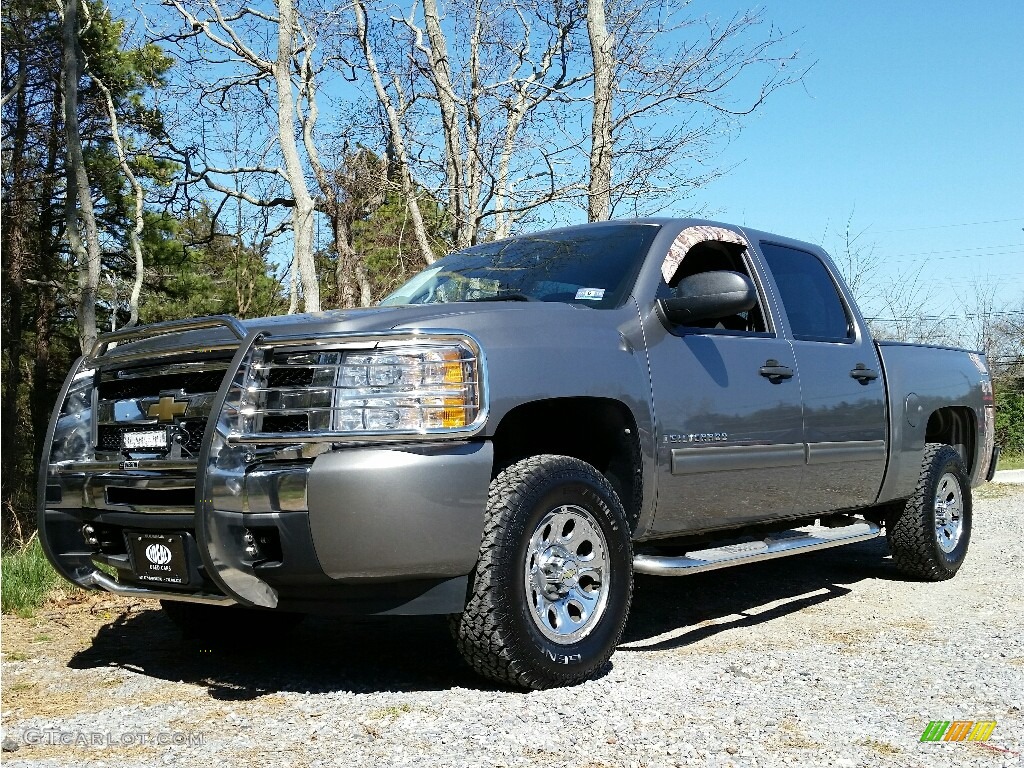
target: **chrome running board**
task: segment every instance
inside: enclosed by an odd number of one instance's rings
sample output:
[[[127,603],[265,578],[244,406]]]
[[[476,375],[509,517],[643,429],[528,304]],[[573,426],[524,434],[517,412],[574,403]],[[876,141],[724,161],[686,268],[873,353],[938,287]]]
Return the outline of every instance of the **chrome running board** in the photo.
[[[681,557],[639,554],[634,557],[634,572],[642,574],[668,576],[685,575],[841,546],[871,539],[880,535],[881,527],[869,521],[859,521],[852,524],[834,528],[814,526],[806,530],[791,530],[772,534],[763,540],[731,544],[689,552]]]

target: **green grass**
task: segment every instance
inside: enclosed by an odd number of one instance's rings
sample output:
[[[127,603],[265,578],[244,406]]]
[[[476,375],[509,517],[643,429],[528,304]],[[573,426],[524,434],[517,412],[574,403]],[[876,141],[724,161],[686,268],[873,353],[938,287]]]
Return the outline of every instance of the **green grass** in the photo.
[[[1011,454],[1002,454],[997,465],[997,470],[1024,469],[1024,454],[1015,455]]]
[[[4,552],[0,558],[0,609],[4,613],[15,613],[24,617],[31,617],[58,585],[60,578],[46,559],[38,539],[33,537],[25,547]]]

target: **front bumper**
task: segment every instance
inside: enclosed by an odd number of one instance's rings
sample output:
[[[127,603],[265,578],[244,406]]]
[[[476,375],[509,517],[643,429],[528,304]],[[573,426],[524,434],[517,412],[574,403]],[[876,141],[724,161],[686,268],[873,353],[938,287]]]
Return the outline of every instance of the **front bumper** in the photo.
[[[473,438],[384,444],[260,446],[229,444],[224,412],[241,385],[246,357],[257,337],[241,338],[216,396],[198,456],[191,462],[65,462],[57,466],[47,462],[56,422],[70,385],[82,362],[77,362],[54,410],[39,479],[39,531],[44,550],[60,575],[83,587],[137,596],[296,610],[353,613],[449,613],[463,610],[467,577],[478,555],[493,458],[491,443]],[[133,566],[127,533],[169,534],[182,543],[188,576],[179,583],[154,584],[140,581]],[[116,568],[116,579],[100,571],[97,563]]]
[[[123,595],[327,612],[399,611],[401,606],[454,579],[441,603],[435,593],[422,605],[407,605],[409,612],[458,612],[463,608],[465,580],[478,556],[493,455],[491,443],[483,442],[350,448],[321,454],[305,472],[307,508],[296,508],[296,470],[292,464],[277,470],[263,466],[254,471],[259,483],[246,483],[248,507],[263,510],[238,512],[210,507],[201,514],[133,511],[66,505],[45,504],[39,523],[44,547],[60,573],[82,587],[103,589]],[[186,584],[155,587],[136,580],[123,536],[136,531],[182,535],[190,574]],[[83,482],[79,475],[72,476],[71,488],[124,481],[112,473]],[[275,489],[285,484],[294,492],[284,499],[272,493],[257,496],[253,489]],[[90,548],[82,531],[87,524],[97,533],[101,545]],[[96,568],[97,562],[117,569],[116,581]]]

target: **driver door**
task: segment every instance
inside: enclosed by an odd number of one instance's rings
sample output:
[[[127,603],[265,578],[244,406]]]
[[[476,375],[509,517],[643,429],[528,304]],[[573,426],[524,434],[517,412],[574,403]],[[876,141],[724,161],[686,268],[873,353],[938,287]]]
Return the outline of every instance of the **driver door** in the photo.
[[[655,415],[659,474],[654,534],[668,534],[729,527],[792,515],[805,466],[800,381],[792,346],[766,320],[763,293],[759,285],[759,304],[748,313],[699,327],[673,327],[655,312],[649,313],[645,328],[649,354]],[[742,245],[717,243],[697,245],[686,253],[674,277],[659,288],[659,297],[671,295],[672,283],[700,271],[727,270],[742,272],[759,284],[748,253]]]

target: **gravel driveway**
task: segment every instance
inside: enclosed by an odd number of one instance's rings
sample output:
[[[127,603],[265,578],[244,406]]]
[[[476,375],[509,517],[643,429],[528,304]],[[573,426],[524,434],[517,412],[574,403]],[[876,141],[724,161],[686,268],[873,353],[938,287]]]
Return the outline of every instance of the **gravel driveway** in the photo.
[[[497,689],[464,669],[441,618],[311,619],[284,644],[253,640],[231,651],[183,642],[170,623],[147,603],[98,596],[47,610],[30,620],[3,617],[3,726],[9,766],[368,766],[532,766],[590,768],[609,766],[1018,766],[1024,746],[1024,487],[992,484],[976,499],[974,536],[967,562],[956,579],[936,585],[903,581],[893,570],[881,540],[791,558],[675,579],[639,578],[627,635],[602,677],[574,688],[524,694]],[[921,743],[920,735],[932,720],[993,720],[998,723],[988,742]]]

